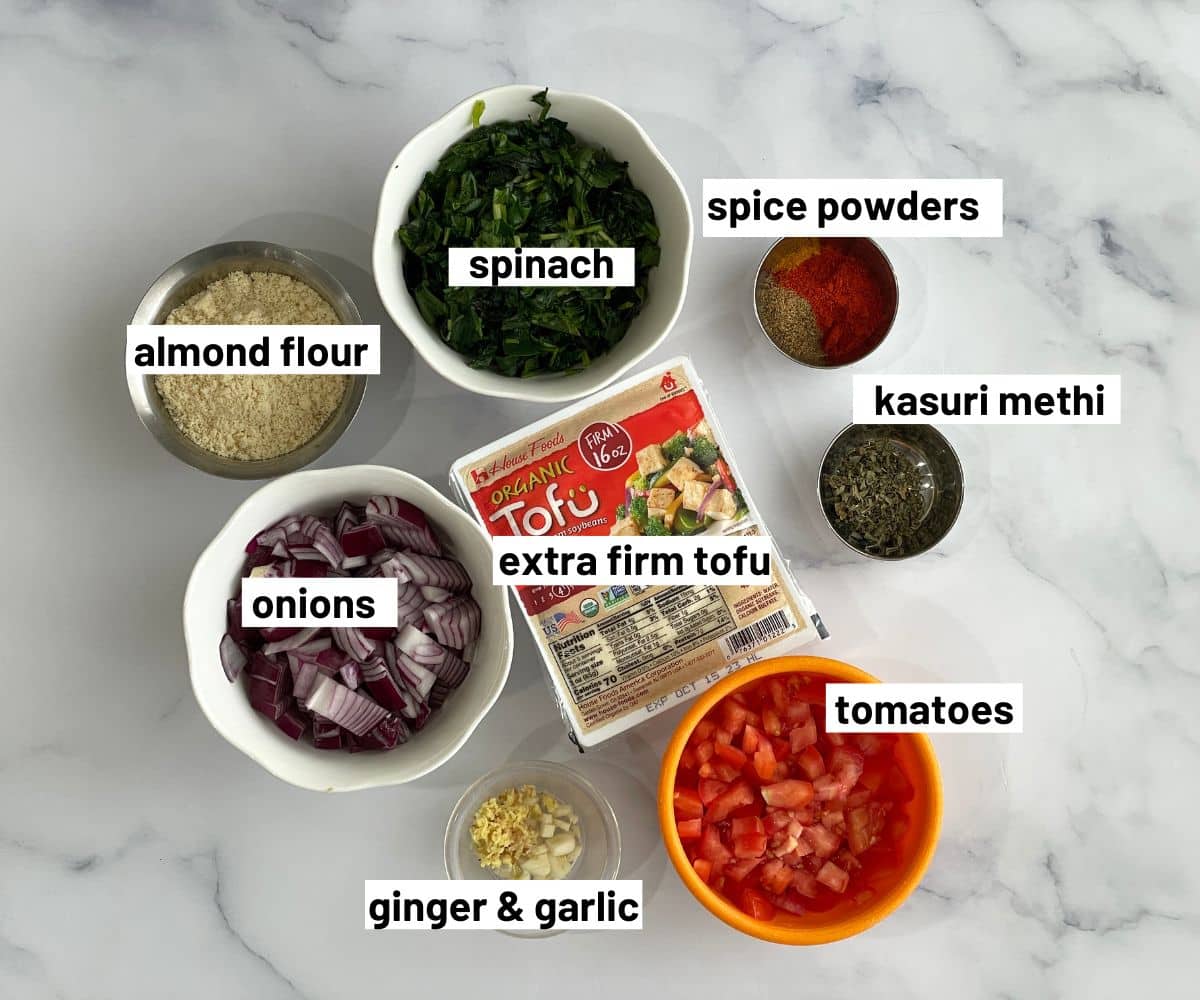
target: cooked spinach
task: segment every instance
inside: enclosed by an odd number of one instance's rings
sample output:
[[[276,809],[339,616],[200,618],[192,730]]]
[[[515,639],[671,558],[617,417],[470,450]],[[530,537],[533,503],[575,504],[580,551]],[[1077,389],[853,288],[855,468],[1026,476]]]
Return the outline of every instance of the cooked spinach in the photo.
[[[404,280],[423,318],[472,366],[514,376],[580,371],[619,342],[646,301],[648,272],[660,262],[659,233],[652,204],[629,180],[627,164],[575,138],[564,121],[549,116],[550,103],[545,90],[530,98],[541,109],[535,118],[482,125],[448,148],[433,171],[427,173],[397,234],[404,247]],[[448,247],[635,247],[635,285],[630,287],[448,287]],[[471,118],[476,126],[483,109],[478,101]]]

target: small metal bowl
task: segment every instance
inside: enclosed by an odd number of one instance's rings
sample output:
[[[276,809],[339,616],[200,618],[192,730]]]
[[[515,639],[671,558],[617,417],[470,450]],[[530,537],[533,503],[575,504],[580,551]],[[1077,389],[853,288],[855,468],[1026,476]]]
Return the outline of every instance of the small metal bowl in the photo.
[[[861,356],[839,364],[819,364],[802,360],[786,352],[773,340],[759,312],[758,303],[758,291],[761,284],[769,279],[783,255],[804,237],[784,237],[773,243],[760,262],[751,292],[753,313],[759,328],[767,340],[781,354],[795,363],[811,369],[831,371],[857,364],[873,354],[886,340],[894,324],[898,309],[898,284],[895,272],[888,257],[875,241],[864,237],[818,237],[822,242],[835,243],[846,254],[856,257],[866,266],[883,292],[887,318],[877,342]]]
[[[362,322],[358,309],[342,284],[330,273],[306,255],[282,245],[255,241],[240,241],[209,246],[185,256],[162,273],[148,289],[131,320],[132,324],[162,324],[173,309],[218,279],[236,270],[283,273],[303,282],[318,292],[330,305],[343,325],[357,325]],[[211,474],[234,479],[266,479],[296,471],[317,459],[339,439],[355,417],[365,393],[366,375],[354,375],[340,405],[317,435],[289,453],[263,460],[241,460],[226,458],[202,448],[181,432],[169,415],[154,384],[154,376],[128,371],[127,378],[130,396],[139,419],[165,449],[191,466]]]
[[[817,485],[819,502],[827,523],[842,542],[859,554],[885,561],[896,561],[925,553],[944,539],[956,522],[962,506],[964,482],[962,465],[951,443],[934,427],[926,424],[882,425],[851,424],[842,430],[831,443],[822,460]],[[866,441],[884,439],[894,451],[911,462],[921,475],[924,514],[917,529],[897,552],[885,554],[868,551],[864,541],[840,530],[833,515],[831,500],[825,488],[825,480],[834,460],[842,450]]]

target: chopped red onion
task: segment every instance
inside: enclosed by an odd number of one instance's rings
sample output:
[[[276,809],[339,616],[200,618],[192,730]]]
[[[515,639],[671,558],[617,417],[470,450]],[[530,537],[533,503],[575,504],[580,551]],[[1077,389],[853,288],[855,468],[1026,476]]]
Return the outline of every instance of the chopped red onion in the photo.
[[[273,721],[277,727],[292,740],[299,740],[307,728],[307,721],[298,709],[294,705]]]
[[[371,656],[375,650],[374,642],[365,636],[361,629],[351,627],[347,628],[330,628],[334,643],[352,658],[361,662]]]
[[[245,651],[238,643],[231,634],[227,633],[222,637],[219,647],[219,653],[222,666],[227,678],[232,682],[236,680],[248,662],[248,658]]]
[[[393,576],[402,581],[410,581],[420,586],[435,586],[456,593],[467,591],[471,588],[470,578],[463,567],[455,560],[430,556],[415,552],[399,552],[380,567],[385,576]]]
[[[385,537],[396,545],[432,556],[440,555],[441,548],[423,512],[415,506],[397,497],[389,496],[374,496],[368,500],[365,513],[366,520],[379,524]]]
[[[322,675],[304,703],[305,707],[359,736],[367,733],[389,714],[386,709],[360,694],[329,678]]]
[[[471,581],[462,565],[446,556],[422,511],[399,498],[378,496],[363,507],[344,501],[333,518],[306,514],[289,515],[262,531],[247,543],[243,577],[395,577],[398,581],[398,628],[378,627],[348,628],[242,627],[240,597],[226,603],[226,630],[218,647],[223,669],[231,682],[242,676],[253,709],[270,719],[287,737],[296,740],[306,736],[317,749],[388,750],[405,742],[467,674],[467,659],[480,625],[480,608],[469,595]]]
[[[423,616],[433,635],[441,645],[462,649],[479,635],[481,619],[481,608],[469,595],[462,595],[444,603],[432,604],[424,609]]]
[[[262,654],[269,656],[279,652],[296,649],[309,642],[318,632],[318,628],[307,628],[291,636],[268,643],[262,647]]]

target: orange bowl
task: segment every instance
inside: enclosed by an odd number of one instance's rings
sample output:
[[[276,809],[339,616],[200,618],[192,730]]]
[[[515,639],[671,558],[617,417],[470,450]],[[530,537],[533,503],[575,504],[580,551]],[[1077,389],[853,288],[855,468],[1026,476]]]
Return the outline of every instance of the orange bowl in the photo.
[[[660,825],[670,860],[690,892],[716,917],[743,933],[768,941],[794,945],[822,944],[844,939],[867,930],[897,909],[916,888],[932,860],[940,830],[943,806],[940,770],[930,740],[923,734],[900,734],[896,749],[897,761],[914,786],[914,796],[907,806],[911,833],[901,845],[901,865],[869,901],[859,904],[849,900],[827,911],[796,915],[781,910],[769,921],[754,918],[709,886],[697,874],[687,856],[677,831],[673,800],[675,781],[680,757],[695,727],[720,700],[751,683],[771,675],[801,673],[820,681],[840,683],[879,683],[878,679],[844,662],[820,657],[796,656],[768,659],[736,671],[703,693],[692,705],[672,737],[663,758],[658,791],[658,809]]]

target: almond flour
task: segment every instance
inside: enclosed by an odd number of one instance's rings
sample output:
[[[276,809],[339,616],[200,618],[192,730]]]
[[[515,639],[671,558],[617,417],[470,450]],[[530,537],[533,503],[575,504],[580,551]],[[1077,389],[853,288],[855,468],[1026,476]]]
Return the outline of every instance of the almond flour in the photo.
[[[223,457],[239,460],[264,460],[291,452],[313,438],[335,413],[349,386],[349,377],[344,375],[158,375],[154,383],[172,421],[196,445]],[[165,320],[169,324],[217,324],[322,325],[339,323],[335,311],[316,291],[303,282],[281,273],[236,271],[216,281],[174,309]]]

